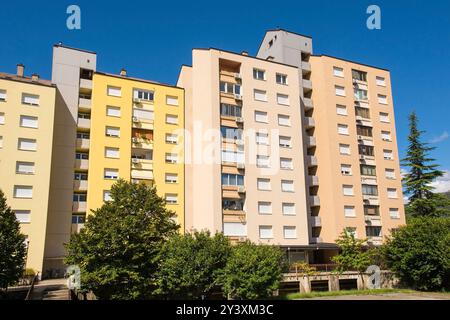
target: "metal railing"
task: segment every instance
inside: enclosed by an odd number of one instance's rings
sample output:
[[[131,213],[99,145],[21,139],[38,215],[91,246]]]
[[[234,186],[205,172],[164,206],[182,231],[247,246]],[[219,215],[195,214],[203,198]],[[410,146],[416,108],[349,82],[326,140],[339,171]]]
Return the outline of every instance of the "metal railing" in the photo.
[[[36,282],[38,281],[39,277],[39,273],[37,273],[33,278],[29,289],[25,298],[25,300],[31,300],[31,298],[34,288]]]

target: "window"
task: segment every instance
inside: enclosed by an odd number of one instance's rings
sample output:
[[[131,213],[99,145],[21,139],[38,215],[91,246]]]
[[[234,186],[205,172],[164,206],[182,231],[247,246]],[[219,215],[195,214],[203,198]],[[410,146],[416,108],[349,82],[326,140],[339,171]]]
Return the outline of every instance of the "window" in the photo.
[[[339,146],[341,156],[342,155],[350,155],[350,145],[345,144],[340,144]]]
[[[81,132],[77,132],[76,136],[78,140],[79,139],[90,139],[90,135],[89,133]]]
[[[245,161],[245,156],[243,152],[238,152],[231,150],[222,150],[222,160],[223,162],[236,163],[244,163]]]
[[[277,94],[277,103],[281,105],[287,105],[291,104],[289,102],[289,96],[287,95],[281,94]]]
[[[224,82],[220,82],[220,91],[224,93],[237,94],[241,94],[241,86],[237,84],[230,83]]]
[[[362,187],[362,191],[363,195],[372,196],[378,196],[378,187],[375,185],[367,185],[363,184]]]
[[[351,185],[343,185],[343,194],[346,196],[353,196],[354,194],[353,186]]]
[[[380,118],[380,122],[389,123],[390,123],[389,114],[387,113],[381,113],[379,114]]]
[[[240,129],[229,127],[222,126],[221,128],[221,132],[222,138],[226,139],[235,140],[241,140],[242,136],[242,130]]]
[[[392,180],[396,179],[395,172],[395,170],[393,169],[385,169],[385,174],[386,178]]]
[[[111,137],[120,137],[120,128],[116,127],[108,127],[107,125],[106,129],[106,133],[105,131],[106,136]]]
[[[6,101],[7,96],[6,91],[7,90],[0,90],[0,101]]]
[[[271,181],[270,179],[262,178],[258,178],[257,181],[257,186],[258,190],[265,191],[270,191],[271,189]]]
[[[35,172],[35,166],[34,162],[21,162],[17,161],[16,164],[16,173],[19,174],[34,174]]]
[[[108,158],[116,158],[116,159],[120,157],[120,155],[119,148],[105,147],[105,157]]]
[[[387,100],[387,96],[385,95],[383,95],[379,94],[378,97],[378,101],[380,104],[384,104],[384,105],[388,104]]]
[[[121,116],[121,112],[120,107],[111,106],[107,106],[106,108],[106,112],[107,116],[115,117],[119,117]]]
[[[33,194],[33,187],[31,186],[16,186],[18,185],[14,186],[14,198],[20,198],[27,199],[31,199]]]
[[[86,173],[79,172],[75,172],[74,175],[74,180],[79,181],[87,181],[88,179],[88,174]]]
[[[257,122],[264,123],[268,123],[268,116],[267,112],[259,111],[255,111],[255,121]]]
[[[254,68],[253,71],[253,78],[257,80],[266,80],[265,73],[265,71],[263,70],[258,69]]]
[[[270,160],[269,156],[259,155],[257,155],[256,164],[258,168],[269,168],[270,166]]]
[[[20,223],[30,223],[31,221],[31,211],[29,210],[14,210],[14,215],[15,213],[16,218],[19,222]]]
[[[88,153],[85,153],[77,152],[75,156],[75,159],[80,160],[88,160],[89,158],[89,157]]]
[[[383,141],[392,141],[391,134],[389,131],[381,131],[381,136]]]
[[[339,115],[347,116],[348,115],[346,106],[342,105],[337,105],[336,108],[336,113]]]
[[[268,145],[269,143],[268,134],[266,133],[262,133],[258,132],[257,134],[256,132],[256,143],[262,145]]]
[[[294,181],[292,180],[281,180],[281,188],[282,192],[294,192]]]
[[[22,96],[22,103],[27,105],[38,106],[39,104],[39,95],[35,95],[23,93]]]
[[[364,214],[366,215],[375,216],[379,216],[380,214],[380,210],[379,206],[369,205],[365,205],[364,208]]]
[[[224,223],[223,224],[223,231],[225,236],[241,237],[245,237],[247,234],[247,230],[246,225],[245,223],[233,222],[226,222]]]
[[[178,161],[178,155],[174,153],[166,153],[165,156],[165,162],[168,163],[176,164]]]
[[[293,163],[291,158],[280,158],[280,168],[286,170],[293,170]]]
[[[340,124],[338,124],[338,133],[342,135],[349,135],[349,132],[348,125]]]
[[[168,105],[177,106],[179,105],[178,98],[179,97],[173,96],[166,96],[166,104]]]
[[[361,175],[366,176],[376,176],[376,168],[375,166],[365,165],[361,165],[360,168]]]
[[[267,95],[266,91],[260,90],[255,89],[254,92],[254,99],[258,101],[261,101],[266,102],[267,100]]]
[[[0,125],[6,124],[5,123],[5,115],[2,111],[2,113],[0,113]]]
[[[290,117],[287,115],[278,115],[278,124],[281,126],[291,126]]]
[[[115,180],[118,179],[119,171],[118,169],[104,169],[104,178],[107,179]]]
[[[165,199],[167,204],[177,204],[178,202],[178,195],[176,194],[165,194]]]
[[[221,114],[222,116],[233,117],[242,117],[242,109],[241,107],[236,105],[226,104],[222,103],[221,106]]]
[[[376,78],[376,82],[377,86],[380,86],[385,87],[386,85],[385,78],[383,77],[377,76]]]
[[[78,118],[81,119],[91,119],[91,115],[89,113],[85,113],[79,112],[78,114]]]
[[[337,96],[344,96],[346,95],[345,90],[345,88],[341,86],[335,86],[335,92]]]
[[[244,184],[244,175],[230,174],[223,173],[222,176],[222,185],[225,186],[243,186]]]
[[[278,84],[287,85],[287,75],[278,73],[276,75],[276,83]]]
[[[165,182],[170,184],[174,184],[178,183],[178,175],[174,173],[166,173],[165,176]]]
[[[368,108],[359,107],[355,107],[355,113],[357,117],[365,118],[366,119],[370,119],[370,112]]]
[[[36,151],[37,149],[37,143],[35,139],[31,139],[19,138],[18,143],[18,148],[19,150],[28,151]]]
[[[393,154],[392,150],[385,150],[387,149],[383,150],[384,155],[384,159],[387,160],[393,160]]]
[[[355,227],[346,227],[345,229],[345,233],[348,235],[353,236],[355,239],[357,236],[357,231]]]
[[[359,89],[354,89],[354,96],[356,100],[368,100],[368,94],[367,90]]]
[[[283,215],[290,215],[288,216],[296,215],[295,204],[293,203],[282,203],[282,211]]]
[[[390,208],[389,211],[390,217],[393,219],[399,219],[400,217],[399,209],[397,208]]]
[[[374,148],[373,146],[359,145],[358,150],[359,148],[359,154],[365,156],[369,156],[373,157],[374,155]]]
[[[239,211],[243,211],[244,209],[244,204],[243,200],[225,199],[223,199],[222,202],[222,209],[224,210]]]
[[[284,239],[295,239],[297,238],[297,234],[296,227],[294,226],[285,226],[284,225],[283,230]]]
[[[393,188],[388,188],[387,190],[388,198],[392,199],[396,199],[398,198],[397,189]]]
[[[344,69],[339,67],[333,67],[333,74],[334,76],[343,78],[344,76]]]
[[[113,200],[111,196],[111,192],[109,190],[105,190],[104,192],[103,190],[103,199],[106,203],[107,201],[111,201]]]
[[[375,237],[381,237],[382,235],[381,230],[382,232],[382,227],[376,226],[378,227],[372,226],[366,226],[366,236],[370,238]]]
[[[133,117],[138,119],[139,120],[150,120],[150,121],[154,119],[154,112],[151,110],[133,109]]]
[[[108,86],[107,89],[107,94],[108,96],[121,97],[121,89],[120,87]]]
[[[367,82],[367,73],[362,71],[354,70],[352,70],[352,78],[355,80],[366,82]]]
[[[342,175],[349,176],[353,175],[352,174],[352,166],[347,164],[342,164],[341,167],[341,171]]]
[[[356,211],[354,206],[344,206],[344,213],[345,217],[352,217],[350,218],[356,217]]]
[[[173,115],[167,114],[166,117],[166,123],[169,124],[176,124],[174,125],[178,124],[178,117],[177,115]]]
[[[272,214],[272,206],[271,202],[258,202],[258,213],[264,215],[268,215]]]
[[[291,148],[292,144],[291,143],[291,137],[285,136],[279,136],[279,143],[280,147],[289,148]]]
[[[178,135],[176,134],[168,134],[170,133],[166,134],[165,139],[166,143],[171,144],[177,144],[178,142]]]
[[[273,233],[272,226],[259,226],[259,237],[262,239],[272,239],[273,237]]]
[[[154,92],[152,91],[147,90],[135,89],[133,94],[133,98],[151,102],[152,101],[154,101]],[[119,95],[120,97],[120,94]]]

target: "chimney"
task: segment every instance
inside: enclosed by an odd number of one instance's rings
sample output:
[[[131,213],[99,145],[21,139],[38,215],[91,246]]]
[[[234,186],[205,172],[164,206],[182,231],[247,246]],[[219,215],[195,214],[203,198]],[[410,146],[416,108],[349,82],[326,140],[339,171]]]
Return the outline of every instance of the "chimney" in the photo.
[[[274,57],[272,56],[268,56],[266,59],[266,60],[271,61],[275,60],[274,59]]]
[[[22,64],[17,64],[17,76],[20,77],[24,77],[24,70],[25,66]]]
[[[120,76],[126,77],[127,76],[127,72],[126,69],[122,68],[120,72]]]
[[[32,81],[37,82],[39,79],[39,75],[35,73],[33,75],[32,73],[31,79]]]
[[[249,55],[248,51],[242,51],[242,53],[240,54],[247,56]]]

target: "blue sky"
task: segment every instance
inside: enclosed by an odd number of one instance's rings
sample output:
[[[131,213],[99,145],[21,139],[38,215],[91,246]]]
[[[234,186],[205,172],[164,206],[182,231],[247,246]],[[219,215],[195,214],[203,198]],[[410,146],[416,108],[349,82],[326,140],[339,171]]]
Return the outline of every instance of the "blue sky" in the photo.
[[[390,69],[392,78],[400,153],[405,150],[408,130],[407,123],[408,113],[415,109],[418,114],[421,128],[427,131],[425,140],[432,141],[437,148],[433,155],[445,170],[450,170],[450,110],[450,2],[446,0],[381,0],[367,1],[363,0],[267,1],[143,1],[76,1],[9,1],[2,4],[0,12],[0,37],[2,44],[0,52],[0,71],[15,72],[15,65],[20,62],[26,64],[26,73],[36,72],[49,79],[51,70],[51,45],[60,41],[68,45],[96,51],[98,55],[98,70],[116,72],[125,67],[130,75],[174,84],[181,64],[191,64],[191,48],[196,47],[216,47],[234,51],[247,50],[254,55],[265,30],[278,27],[313,36],[315,53],[332,55]],[[82,16],[82,30],[72,32],[66,28],[66,8],[71,4],[80,5]],[[366,28],[366,8],[372,4],[380,5],[382,14],[382,30],[371,31]],[[450,188],[450,174],[441,180],[440,188]]]

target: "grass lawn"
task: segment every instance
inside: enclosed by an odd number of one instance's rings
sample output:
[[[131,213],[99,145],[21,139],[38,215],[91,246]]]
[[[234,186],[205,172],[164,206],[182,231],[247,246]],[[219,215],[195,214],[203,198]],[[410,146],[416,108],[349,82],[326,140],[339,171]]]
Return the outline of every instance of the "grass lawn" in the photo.
[[[321,292],[301,293],[297,293],[289,294],[283,298],[287,300],[292,300],[303,299],[323,297],[332,296],[356,295],[375,295],[379,294],[400,293],[414,293],[418,291],[403,289],[369,289],[367,290],[351,290],[343,291]]]

